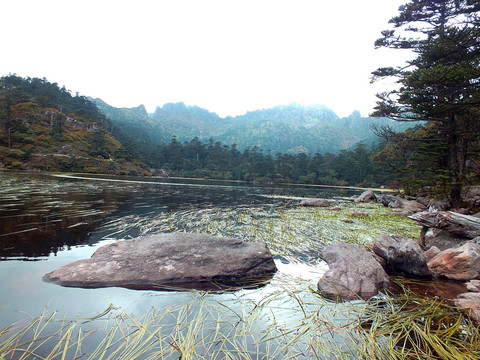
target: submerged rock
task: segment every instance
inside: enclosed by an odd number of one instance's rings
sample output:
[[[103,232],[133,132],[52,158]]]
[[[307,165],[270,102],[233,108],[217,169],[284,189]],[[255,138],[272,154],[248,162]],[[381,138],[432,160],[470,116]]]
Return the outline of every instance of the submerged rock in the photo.
[[[328,263],[329,269],[318,282],[318,289],[323,296],[337,298],[344,300],[352,300],[360,298],[367,299],[375,295],[390,283],[388,276],[380,264],[375,259],[373,255],[360,246],[355,244],[341,243],[326,246],[321,253],[322,258]]]
[[[129,240],[119,241],[99,248],[90,259],[80,260],[62,267],[45,275],[43,280],[64,286],[90,288],[109,287],[115,286],[136,289],[146,289],[159,290],[168,287],[175,287],[211,290],[232,286],[247,286],[264,279],[268,279],[276,270],[272,255],[264,243],[248,243],[235,239],[218,237],[202,234],[173,233],[152,235]]]
[[[392,270],[419,277],[430,277],[431,274],[427,265],[427,260],[424,252],[420,245],[413,240],[397,235],[389,235],[382,232],[373,245],[373,251],[379,256],[385,259],[387,263],[387,267]]]

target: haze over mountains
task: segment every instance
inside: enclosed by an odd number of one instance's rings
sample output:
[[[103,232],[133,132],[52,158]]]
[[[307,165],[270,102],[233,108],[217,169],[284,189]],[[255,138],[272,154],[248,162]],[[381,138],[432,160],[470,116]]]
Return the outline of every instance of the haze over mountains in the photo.
[[[179,142],[189,141],[196,137],[202,141],[215,140],[227,145],[236,144],[239,150],[256,147],[265,152],[278,153],[336,153],[340,150],[353,148],[358,143],[369,144],[379,139],[371,131],[371,124],[383,125],[387,124],[398,130],[402,130],[412,125],[400,123],[384,118],[364,118],[357,110],[347,117],[339,118],[332,110],[322,105],[314,105],[306,106],[295,104],[248,112],[239,116],[222,118],[217,115],[197,106],[188,106],[183,103],[169,103],[157,108],[153,114],[148,114],[143,105],[133,108],[116,108],[97,98],[93,100],[106,117],[119,126],[135,143],[147,145],[169,143],[174,135]]]

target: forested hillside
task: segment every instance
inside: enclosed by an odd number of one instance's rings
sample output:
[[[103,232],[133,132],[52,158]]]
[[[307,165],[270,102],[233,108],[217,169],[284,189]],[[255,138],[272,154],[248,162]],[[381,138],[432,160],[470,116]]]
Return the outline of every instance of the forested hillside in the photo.
[[[379,151],[378,145],[356,144],[359,139],[367,140],[373,136],[368,122],[357,113],[341,120],[328,108],[321,106],[304,107],[299,105],[281,106],[271,109],[255,111],[233,118],[222,118],[201,108],[188,106],[182,103],[165,105],[149,115],[143,106],[132,108],[114,108],[97,98],[94,102],[87,97],[76,95],[54,83],[49,83],[46,79],[30,78],[23,79],[14,74],[0,78],[0,166],[7,169],[146,175],[154,174],[245,181],[260,183],[297,183],[376,186],[393,182],[394,178],[384,163],[373,163],[371,157]],[[345,148],[355,145],[352,149],[331,153],[321,150]],[[311,149],[318,149],[311,155]]]
[[[112,123],[100,112],[95,104],[83,96],[72,96],[70,92],[54,83],[49,83],[46,79],[32,78],[22,78],[15,75],[9,75],[0,79],[0,167],[12,169],[55,171],[73,171],[99,173],[130,174],[143,174],[146,168],[140,160],[134,158],[125,151],[125,145],[116,138],[112,132]]]
[[[296,104],[251,112],[241,116],[222,118],[201,108],[188,106],[182,103],[165,105],[149,115],[144,106],[116,109],[96,98],[95,102],[85,96],[73,95],[66,89],[44,79],[19,77],[14,74],[0,78],[0,166],[7,169],[145,175],[156,174],[178,176],[247,181],[258,183],[297,183],[370,186],[395,185],[395,170],[391,165],[398,165],[389,148],[374,141],[370,125],[375,122],[379,126],[392,123],[384,119],[362,118],[358,112],[340,120],[332,110],[322,106],[301,106]]]

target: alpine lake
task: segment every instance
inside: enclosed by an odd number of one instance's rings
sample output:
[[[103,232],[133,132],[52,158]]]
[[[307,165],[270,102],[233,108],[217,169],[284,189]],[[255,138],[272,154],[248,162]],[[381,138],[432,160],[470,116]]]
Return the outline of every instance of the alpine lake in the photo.
[[[319,250],[328,243],[342,241],[364,245],[371,242],[382,232],[393,233],[417,239],[421,228],[408,219],[392,216],[391,210],[380,205],[355,203],[352,198],[364,189],[286,185],[280,186],[182,179],[143,178],[91,175],[12,172],[1,171],[0,176],[0,359],[349,359],[424,358],[421,351],[434,357],[440,351],[430,340],[418,345],[405,332],[421,323],[448,331],[449,344],[441,337],[441,346],[449,349],[469,341],[476,347],[467,349],[470,355],[478,350],[478,330],[457,310],[430,292],[434,288],[442,289],[442,283],[413,281],[409,284],[402,278],[395,279],[397,292],[381,294],[367,301],[336,302],[322,297],[316,291],[317,281],[328,268],[319,256]],[[45,274],[71,262],[89,257],[102,245],[144,235],[174,231],[210,234],[266,243],[274,255],[278,271],[269,281],[256,288],[215,291],[192,291],[176,289],[149,291],[114,288],[88,289],[64,287],[41,280]],[[297,204],[308,198],[327,198],[333,206],[325,208],[302,207]],[[354,212],[364,215],[352,218]]]

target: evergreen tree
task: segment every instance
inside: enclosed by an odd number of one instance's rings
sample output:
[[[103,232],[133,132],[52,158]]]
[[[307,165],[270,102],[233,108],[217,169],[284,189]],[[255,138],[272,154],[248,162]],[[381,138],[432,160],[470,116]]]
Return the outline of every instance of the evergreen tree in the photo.
[[[438,163],[437,175],[441,173],[448,176],[448,194],[452,207],[459,207],[461,203],[461,191],[465,178],[465,166],[467,158],[471,154],[470,147],[471,142],[479,138],[480,98],[480,25],[479,17],[480,5],[478,1],[462,0],[413,0],[399,8],[400,14],[389,21],[396,28],[382,32],[383,38],[377,40],[376,45],[395,49],[411,49],[418,55],[415,59],[408,62],[407,66],[399,68],[381,68],[373,73],[374,79],[386,77],[397,77],[400,88],[377,96],[381,99],[377,104],[374,116],[384,116],[401,121],[425,121],[433,124],[437,132],[433,140],[437,146],[430,146],[429,151],[435,149],[437,157],[445,160]],[[388,139],[389,129],[383,129],[382,134]],[[441,180],[437,177],[433,179],[432,186]],[[413,37],[406,35],[413,32]]]

